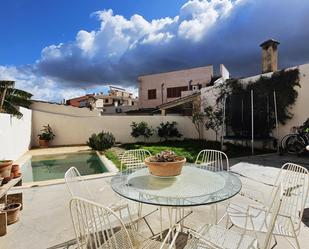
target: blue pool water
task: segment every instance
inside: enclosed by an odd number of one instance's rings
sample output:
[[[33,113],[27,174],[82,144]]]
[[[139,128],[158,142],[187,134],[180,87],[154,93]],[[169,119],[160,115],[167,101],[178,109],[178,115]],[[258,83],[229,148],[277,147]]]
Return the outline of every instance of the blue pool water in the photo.
[[[95,152],[78,152],[80,153],[75,153],[59,154],[39,156],[34,156],[29,160],[21,167],[23,175],[23,182],[32,182],[64,178],[64,174],[69,168],[73,166],[77,168],[81,175],[88,175],[102,173],[107,172],[106,168],[98,156]]]

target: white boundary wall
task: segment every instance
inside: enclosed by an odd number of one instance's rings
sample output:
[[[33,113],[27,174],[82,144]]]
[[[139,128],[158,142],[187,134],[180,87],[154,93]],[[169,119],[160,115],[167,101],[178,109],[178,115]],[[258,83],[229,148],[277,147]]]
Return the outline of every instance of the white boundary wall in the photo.
[[[182,135],[186,138],[197,138],[198,135],[190,118],[182,116],[133,116],[125,115],[117,116],[113,115],[109,116],[104,115],[104,116],[91,117],[87,116],[71,116],[35,110],[33,110],[32,141],[33,146],[38,146],[38,140],[37,136],[42,128],[43,125],[49,124],[52,128],[56,136],[54,140],[50,143],[53,146],[85,144],[91,134],[101,132],[102,130],[111,132],[115,137],[117,142],[126,143],[135,142],[136,140],[130,136],[131,130],[130,126],[133,121],[138,122],[144,121],[154,128],[156,128],[162,122],[171,121],[177,121],[177,127]],[[159,141],[158,135],[154,135],[149,141]],[[139,141],[143,141],[142,137]]]
[[[23,117],[20,119],[15,118],[10,115],[0,113],[0,160],[6,159],[15,160],[17,159],[29,149],[31,145],[31,117],[32,111],[24,108],[20,108],[21,112],[23,113]]]

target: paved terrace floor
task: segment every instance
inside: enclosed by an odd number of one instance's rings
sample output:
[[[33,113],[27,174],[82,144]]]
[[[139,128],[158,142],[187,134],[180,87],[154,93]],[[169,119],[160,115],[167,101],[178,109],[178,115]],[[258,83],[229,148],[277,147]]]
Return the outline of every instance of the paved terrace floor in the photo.
[[[288,162],[292,162],[300,165],[307,168],[309,171],[309,157],[308,153],[305,155],[301,156],[285,154],[284,155],[280,155],[277,153],[272,153],[270,154],[265,154],[261,155],[251,156],[236,158],[232,158],[228,161],[230,161],[230,165],[234,165],[240,162],[246,162],[254,164],[262,165],[271,167],[280,168],[282,167],[282,165]]]
[[[22,191],[24,196],[24,209],[21,214],[20,221],[8,227],[8,233],[5,237],[0,237],[0,249],[37,249],[76,248],[74,241],[74,234],[69,211],[69,202],[70,198],[64,183],[46,186],[20,189],[13,191]],[[267,194],[270,190],[269,182],[273,181],[278,169],[248,164],[240,167],[239,163],[231,168],[240,175],[242,182],[251,189],[258,189]],[[98,201],[106,205],[116,199],[115,195],[111,189],[105,189],[103,193],[98,190],[102,187],[102,181],[109,181],[111,178],[97,178],[99,179],[86,180],[92,190]],[[205,206],[203,207],[197,207],[193,209],[194,213],[186,219],[186,225],[190,227],[195,228],[213,220],[210,216],[209,207]],[[308,248],[309,242],[309,214],[306,213],[301,228],[299,238],[301,244],[301,248]],[[230,199],[234,202],[241,202],[248,203],[253,202],[254,194],[247,190],[243,190],[246,196],[238,195]],[[158,213],[154,213],[148,220],[155,231],[159,231]],[[279,238],[277,248],[285,249],[290,247],[285,239]],[[182,235],[179,239],[177,249],[183,248],[186,238]],[[260,162],[266,160],[269,156],[260,156],[253,160]],[[219,204],[218,209],[219,215],[224,213],[225,207]],[[141,224],[141,231],[148,235],[146,225]],[[283,158],[278,158],[274,164],[282,164]],[[147,206],[145,211],[152,210],[153,206]],[[165,216],[165,224],[169,225]]]

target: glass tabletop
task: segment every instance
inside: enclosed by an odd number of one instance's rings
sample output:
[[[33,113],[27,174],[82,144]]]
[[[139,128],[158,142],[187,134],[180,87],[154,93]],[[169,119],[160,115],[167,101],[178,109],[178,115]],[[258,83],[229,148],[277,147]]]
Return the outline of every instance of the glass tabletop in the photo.
[[[143,168],[133,172],[122,172],[113,177],[111,181],[111,185],[114,191],[120,195],[128,199],[139,202],[153,205],[166,206],[191,206],[206,205],[226,200],[237,194],[241,189],[242,184],[238,177],[232,173],[226,171],[214,172],[196,167],[192,166],[184,166],[181,175],[174,177],[163,178],[154,176],[149,173],[148,168]]]

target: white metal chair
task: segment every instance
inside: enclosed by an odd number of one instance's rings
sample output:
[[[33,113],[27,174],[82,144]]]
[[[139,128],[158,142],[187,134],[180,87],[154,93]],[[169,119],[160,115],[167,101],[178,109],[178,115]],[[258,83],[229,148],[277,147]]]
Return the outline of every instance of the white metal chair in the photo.
[[[229,171],[229,161],[227,156],[224,152],[216,150],[211,150],[207,149],[199,152],[196,159],[195,164],[195,166],[203,169],[213,171],[213,172],[224,171],[224,170]],[[218,215],[217,208],[218,210],[217,204],[214,204],[210,206],[213,211],[214,209],[215,219],[215,223],[219,222],[218,221]]]
[[[225,170],[229,171],[229,161],[227,156],[224,152],[216,150],[204,150],[200,151],[195,162],[195,166],[203,168],[208,170],[215,171],[221,171]]]
[[[229,249],[266,249],[270,248],[271,241],[272,237],[272,233],[274,229],[276,221],[282,202],[283,193],[278,187],[273,200],[272,208],[267,212],[266,219],[264,220],[266,229],[266,235],[264,241],[261,243],[258,242],[257,238],[246,234],[246,232],[242,233],[235,231],[230,230],[218,225],[206,225],[200,229],[196,232],[192,231],[189,232],[189,236],[187,244],[184,249],[200,249],[204,248]]]
[[[301,220],[303,215],[305,203],[307,198],[309,185],[309,177],[308,170],[301,166],[291,163],[284,164],[279,173],[275,182],[273,189],[267,202],[263,205],[252,205],[242,206],[239,204],[230,203],[227,209],[228,220],[232,222],[233,225],[246,230],[253,230],[259,232],[266,232],[265,224],[263,222],[271,204],[272,197],[278,185],[282,184],[284,193],[282,199],[282,204],[274,230],[274,235],[283,236],[290,244],[294,248],[300,248],[300,246],[297,238],[300,230]],[[296,245],[295,245],[287,238],[293,238],[295,241]],[[252,218],[252,222],[248,223],[249,216]]]
[[[72,197],[79,197],[91,200],[94,200],[93,196],[84,181],[80,174],[80,172],[74,167],[70,167],[66,172],[64,176],[66,185],[69,192]]]
[[[151,156],[151,154],[148,150],[142,149],[132,149],[134,150],[129,150],[125,151],[121,157],[121,164],[120,171],[127,170],[131,172],[132,172],[138,169],[140,169],[146,167],[145,163],[144,162],[145,158]]]
[[[176,239],[179,232],[179,225],[169,230],[169,231],[162,243],[157,240],[152,240],[144,237],[136,231],[132,221],[128,223],[124,223],[117,215],[114,211],[97,203],[79,198],[73,198],[70,203],[71,218],[72,218],[74,229],[79,249],[129,249],[142,248],[161,249],[165,248],[171,249],[175,244]]]
[[[125,170],[131,173],[139,169],[145,168],[146,166],[144,162],[145,158],[151,156],[151,154],[148,150],[142,149],[132,149],[134,150],[129,150],[125,151],[121,157],[121,164],[120,171],[124,171]],[[143,206],[142,203],[138,203],[138,217],[141,218],[142,216],[142,210]],[[149,215],[150,213],[143,216],[145,217]],[[145,219],[146,223],[148,222]],[[154,211],[150,212],[153,213],[153,212]]]
[[[71,167],[66,171],[65,176],[65,180],[67,188],[72,198],[77,197],[86,199],[92,201],[96,201],[93,195],[89,189],[87,185],[80,174],[80,173],[75,167]],[[108,207],[112,209],[113,211],[117,211],[121,217],[125,215],[128,218],[132,219],[132,215],[133,215],[129,209],[129,205],[126,201],[122,199],[117,195],[115,195],[116,201],[112,203],[109,203]],[[103,179],[100,184],[102,185],[100,191],[102,191],[108,187],[106,182]]]

